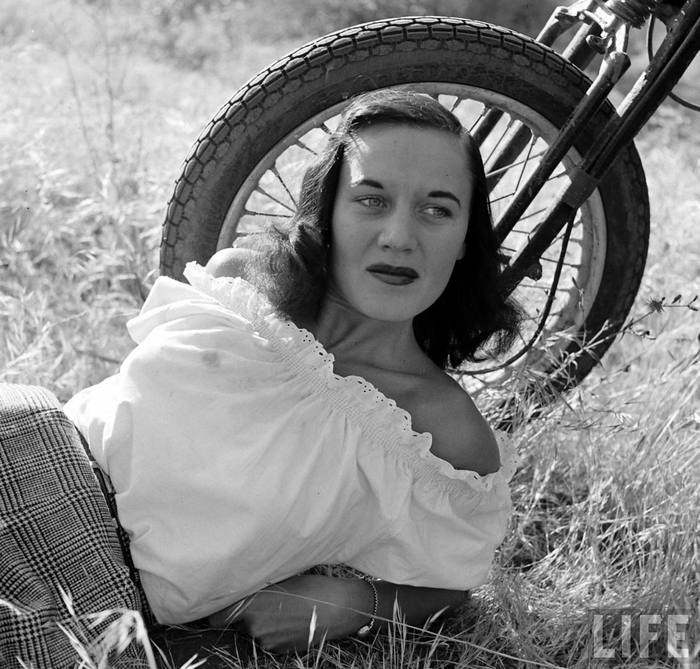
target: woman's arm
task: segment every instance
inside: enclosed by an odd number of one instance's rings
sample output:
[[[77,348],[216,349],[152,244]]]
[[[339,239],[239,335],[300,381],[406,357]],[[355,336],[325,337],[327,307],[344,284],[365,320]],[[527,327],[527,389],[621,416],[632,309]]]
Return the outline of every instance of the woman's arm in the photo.
[[[242,628],[259,642],[263,648],[275,651],[304,650],[309,645],[312,619],[315,611],[315,627],[311,641],[318,644],[324,637],[329,640],[350,636],[369,623],[374,607],[374,591],[369,583],[361,579],[343,578],[315,575],[303,575],[294,577],[260,591],[249,600],[235,618],[230,618],[236,609],[236,605],[210,616],[209,620],[212,625],[223,627],[233,624]],[[379,599],[373,630],[383,629],[393,618],[395,601],[404,621],[410,625],[421,627],[434,614],[446,608],[452,609],[466,601],[467,593],[459,591],[398,585],[383,581],[374,581]]]

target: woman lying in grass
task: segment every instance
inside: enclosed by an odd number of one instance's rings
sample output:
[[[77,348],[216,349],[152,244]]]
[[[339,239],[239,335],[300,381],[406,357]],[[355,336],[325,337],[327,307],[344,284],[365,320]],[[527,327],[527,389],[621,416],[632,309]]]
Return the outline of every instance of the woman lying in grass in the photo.
[[[383,92],[361,96],[350,105],[326,149],[304,177],[298,212],[288,233],[273,232],[243,246],[218,252],[204,268],[191,263],[184,273],[190,285],[160,277],[138,316],[128,326],[137,345],[116,375],[78,394],[65,409],[87,439],[92,454],[115,488],[119,520],[130,538],[130,551],[150,609],[159,623],[174,624],[208,618],[213,625],[237,625],[271,650],[306,648],[313,615],[316,640],[375,632],[391,617],[396,601],[407,623],[421,625],[435,612],[460,605],[467,591],[485,581],[495,549],[504,537],[510,510],[508,484],[516,458],[503,441],[497,440],[465,391],[444,372],[487,347],[503,351],[517,331],[517,311],[499,292],[497,246],[492,232],[482,162],[473,142],[456,118],[430,97],[404,92]],[[345,564],[367,575],[364,579],[303,574],[318,564]]]

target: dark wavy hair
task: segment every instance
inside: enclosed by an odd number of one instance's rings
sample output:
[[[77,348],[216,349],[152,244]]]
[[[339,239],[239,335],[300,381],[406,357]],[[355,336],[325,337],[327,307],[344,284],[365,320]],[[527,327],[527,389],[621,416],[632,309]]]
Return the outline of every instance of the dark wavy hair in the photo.
[[[261,259],[251,270],[251,279],[265,292],[279,314],[298,324],[313,323],[317,316],[328,285],[332,216],[342,162],[346,151],[356,134],[364,128],[381,124],[397,124],[441,130],[455,136],[465,148],[465,159],[475,180],[464,257],[457,261],[446,288],[432,305],[414,318],[413,325],[418,345],[441,368],[456,367],[464,361],[479,359],[478,353],[501,353],[510,346],[518,330],[520,310],[504,295],[499,278],[501,269],[497,243],[494,235],[482,158],[474,141],[455,116],[430,96],[403,90],[389,89],[364,94],[355,98],[346,109],[323,151],[305,173],[302,182],[297,211],[288,228],[272,227],[257,246],[263,252],[257,257]]]

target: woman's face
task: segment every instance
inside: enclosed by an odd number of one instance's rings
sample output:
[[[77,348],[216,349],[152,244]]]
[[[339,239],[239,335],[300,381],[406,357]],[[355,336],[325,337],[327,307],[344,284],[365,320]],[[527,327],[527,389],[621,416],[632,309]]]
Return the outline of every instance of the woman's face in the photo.
[[[473,176],[469,169],[464,144],[447,132],[430,128],[388,124],[361,130],[345,153],[333,210],[331,252],[332,290],[357,311],[370,318],[389,321],[410,320],[433,304],[447,285],[456,261],[463,257],[473,186]]]

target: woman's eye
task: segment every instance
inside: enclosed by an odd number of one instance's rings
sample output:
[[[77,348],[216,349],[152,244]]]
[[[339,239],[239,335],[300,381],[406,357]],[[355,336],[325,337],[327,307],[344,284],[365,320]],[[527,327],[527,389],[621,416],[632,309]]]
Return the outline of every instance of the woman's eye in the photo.
[[[451,217],[451,211],[444,207],[436,205],[432,205],[425,208],[425,212],[429,215],[433,217],[440,218]]]
[[[365,196],[358,199],[358,203],[359,202],[364,206],[370,208],[379,208],[385,205],[381,197],[375,196]]]

